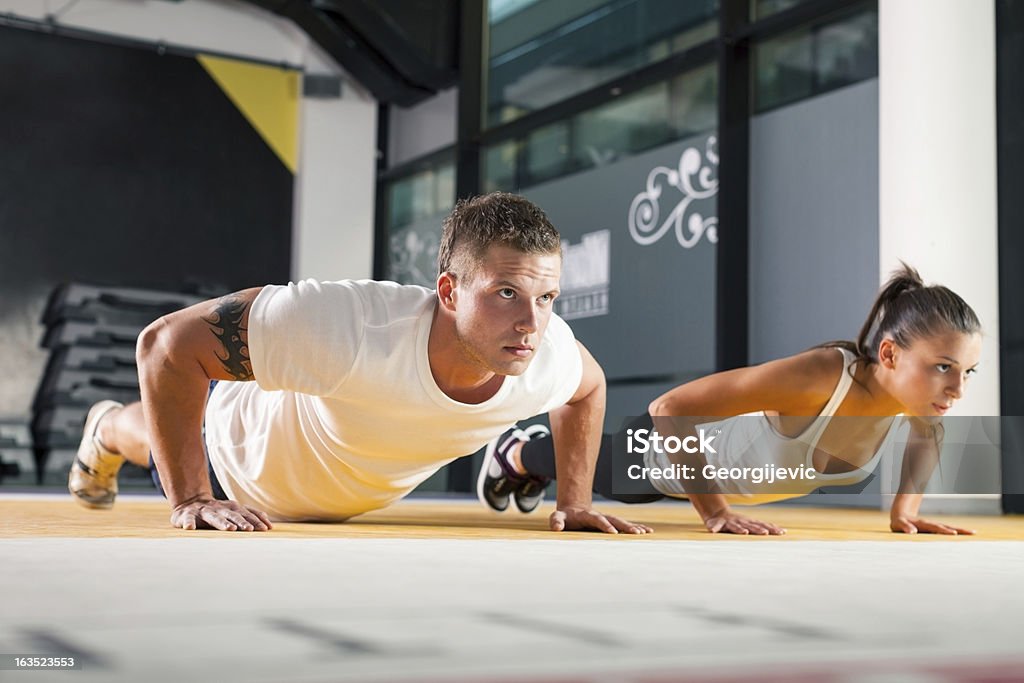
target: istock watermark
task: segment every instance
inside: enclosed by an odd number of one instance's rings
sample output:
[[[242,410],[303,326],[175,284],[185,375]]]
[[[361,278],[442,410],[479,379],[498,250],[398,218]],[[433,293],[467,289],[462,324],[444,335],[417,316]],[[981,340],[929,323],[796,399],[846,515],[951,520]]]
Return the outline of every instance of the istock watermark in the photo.
[[[729,417],[653,417],[649,415],[621,418],[620,427],[605,435],[598,464],[610,462],[612,492],[648,501],[664,495],[685,497],[690,494],[707,493],[786,499],[816,492],[874,496],[905,492],[944,495],[1020,495],[1024,488],[1024,469],[1019,454],[1024,451],[1024,416],[947,416],[931,423],[924,437],[912,430],[913,416],[770,416],[759,412]]]
[[[698,434],[682,438],[672,435],[664,437],[655,430],[642,428],[634,429],[626,429],[627,441],[627,453],[647,454],[652,448],[654,452],[675,454],[681,452],[692,454],[700,453],[705,454],[709,453],[713,454],[718,453],[711,444],[718,434],[708,436],[703,428],[698,430]]]

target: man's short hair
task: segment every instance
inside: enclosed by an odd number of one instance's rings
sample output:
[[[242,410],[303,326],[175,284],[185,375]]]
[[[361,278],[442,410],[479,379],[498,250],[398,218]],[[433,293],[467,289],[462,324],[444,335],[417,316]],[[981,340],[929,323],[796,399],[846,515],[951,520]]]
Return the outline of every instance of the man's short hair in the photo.
[[[527,254],[561,254],[561,237],[541,209],[522,196],[503,192],[494,192],[489,194],[460,200],[444,221],[438,257],[438,274],[448,272],[464,279],[470,278],[489,247],[495,244],[507,246]]]

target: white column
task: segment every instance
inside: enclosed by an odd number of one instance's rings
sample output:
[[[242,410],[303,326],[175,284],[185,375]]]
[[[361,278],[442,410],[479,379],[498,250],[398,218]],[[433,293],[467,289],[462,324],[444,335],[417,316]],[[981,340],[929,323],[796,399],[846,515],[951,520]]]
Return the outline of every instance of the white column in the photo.
[[[299,169],[295,183],[292,273],[293,280],[312,278],[327,280],[368,278],[372,277],[376,168],[377,102],[350,79],[344,78],[341,99],[303,99],[300,126],[300,148]],[[338,68],[320,54],[318,48],[310,44],[306,63],[307,71],[313,73]]]
[[[885,280],[901,259],[919,269],[925,281],[942,283],[960,294],[977,311],[986,332],[980,369],[953,415],[999,415],[999,397],[995,65],[995,2],[972,0],[880,0],[879,4],[880,158],[880,282]]]
[[[977,312],[985,331],[980,372],[951,414],[964,416],[999,415],[999,348],[997,227],[995,72],[995,2],[972,0],[880,0],[879,4],[880,156],[880,282],[885,280],[901,259],[917,268],[927,282],[939,282],[959,293]],[[972,496],[929,496],[922,509],[924,513],[998,512],[998,494]],[[947,421],[946,440],[951,445],[970,439],[968,424]],[[1000,479],[997,462],[974,466],[972,476],[995,481]],[[882,485],[890,491],[894,481]]]

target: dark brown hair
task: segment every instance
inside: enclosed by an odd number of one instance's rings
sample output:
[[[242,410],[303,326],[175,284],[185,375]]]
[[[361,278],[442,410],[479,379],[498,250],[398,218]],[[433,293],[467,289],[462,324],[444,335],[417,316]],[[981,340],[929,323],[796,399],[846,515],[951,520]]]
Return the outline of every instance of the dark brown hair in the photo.
[[[527,254],[561,254],[561,238],[542,210],[524,197],[504,192],[495,192],[489,194],[460,200],[444,221],[438,257],[438,274],[448,272],[460,277],[469,278],[489,247],[494,244],[506,245]]]
[[[901,262],[902,267],[894,273],[879,293],[861,329],[856,342],[844,341],[829,342],[821,346],[846,348],[856,354],[859,361],[877,363],[877,352],[882,339],[891,338],[901,347],[908,348],[914,340],[952,331],[967,334],[981,333],[981,324],[974,310],[955,292],[941,285],[926,286],[915,269]]]

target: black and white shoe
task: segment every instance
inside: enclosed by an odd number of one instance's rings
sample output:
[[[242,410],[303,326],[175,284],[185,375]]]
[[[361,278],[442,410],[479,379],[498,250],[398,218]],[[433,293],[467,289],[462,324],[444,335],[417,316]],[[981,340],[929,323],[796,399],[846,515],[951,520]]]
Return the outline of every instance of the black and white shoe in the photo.
[[[525,514],[532,513],[544,499],[547,487],[551,483],[551,479],[534,475],[528,475],[513,493],[513,498],[518,509]],[[550,430],[542,424],[535,424],[521,430],[524,442],[536,438],[550,438]]]
[[[529,440],[525,432],[514,425],[488,444],[485,450],[483,463],[477,480],[477,495],[482,504],[495,512],[503,512],[508,508],[512,494],[527,480],[526,476],[516,473],[507,459],[507,454],[516,444]]]

